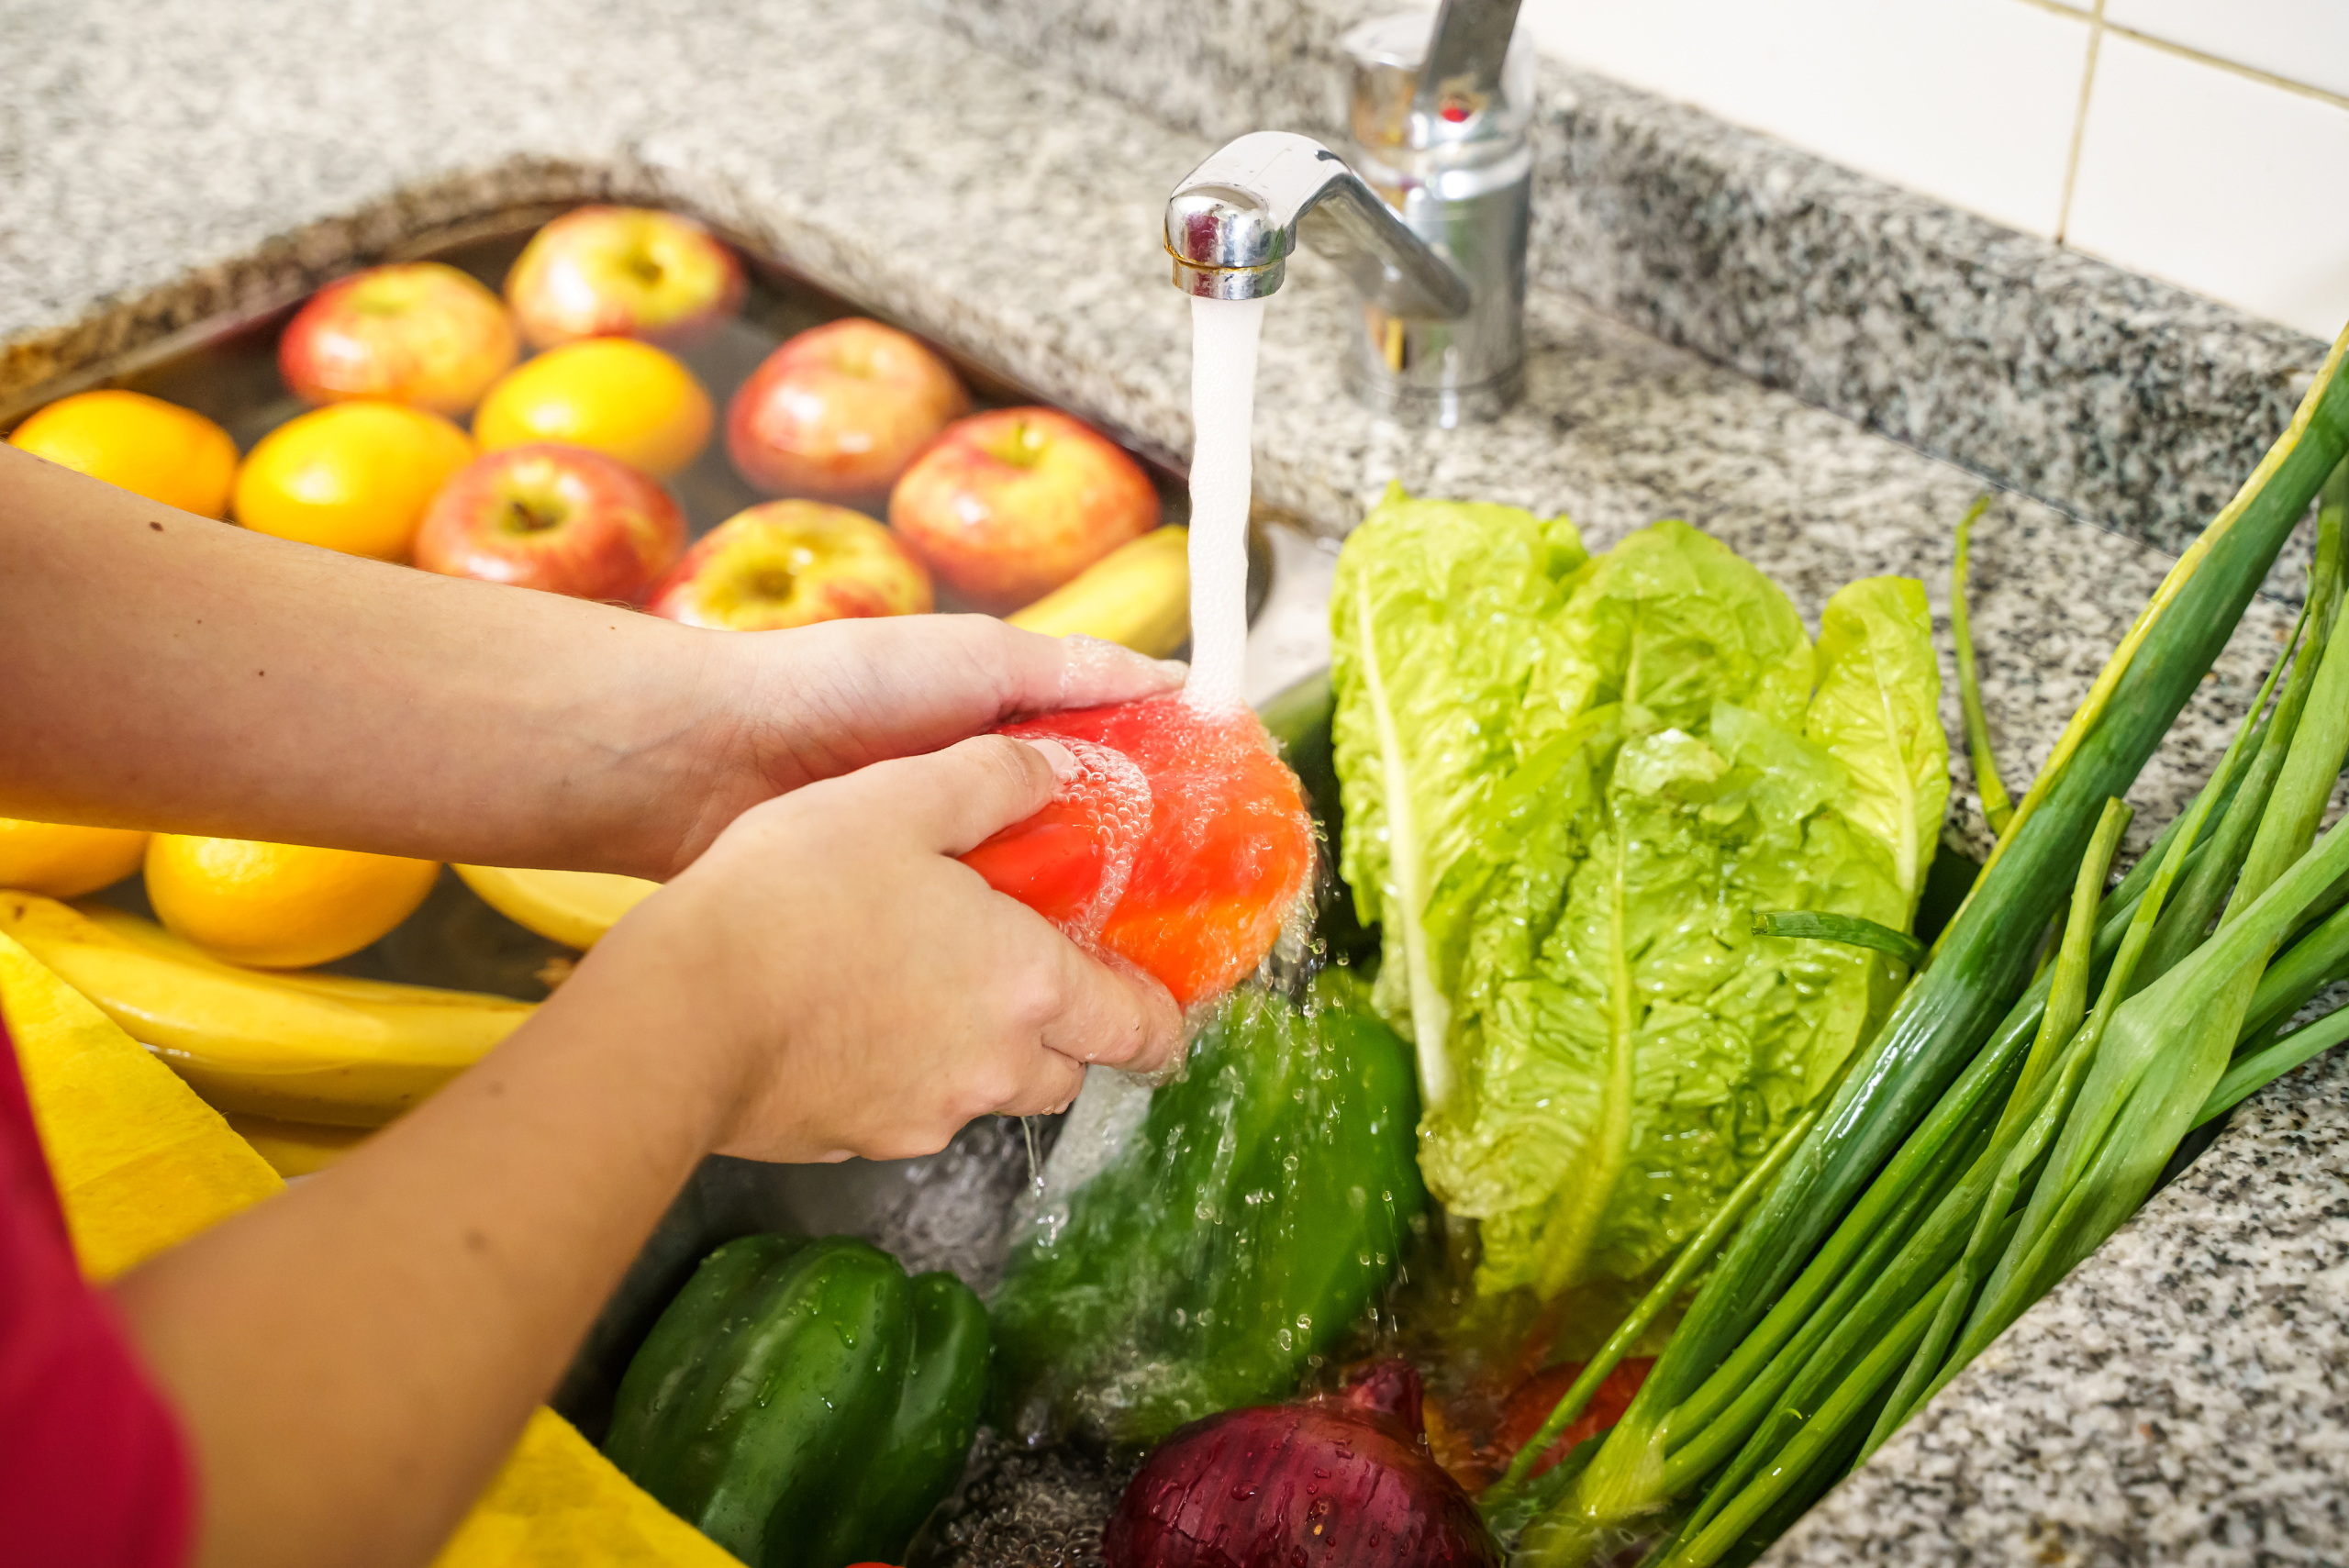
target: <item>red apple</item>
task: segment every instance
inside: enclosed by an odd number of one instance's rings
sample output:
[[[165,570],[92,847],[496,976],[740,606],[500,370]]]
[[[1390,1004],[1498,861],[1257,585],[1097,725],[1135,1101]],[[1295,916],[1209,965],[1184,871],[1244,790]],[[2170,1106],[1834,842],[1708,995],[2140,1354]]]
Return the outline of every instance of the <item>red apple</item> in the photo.
[[[889,522],[917,556],[969,604],[1002,615],[1030,604],[1128,541],[1151,531],[1159,524],[1159,497],[1147,474],[1123,450],[1082,422],[1047,407],[1018,407],[982,413],[951,425],[900,478],[890,497]]]
[[[413,545],[414,564],[437,573],[532,587],[596,600],[629,600],[678,560],[685,544],[685,518],[660,484],[618,459],[591,449],[554,442],[507,447],[481,456],[453,475],[430,501]]]
[[[869,318],[847,317],[802,331],[777,348],[738,390],[728,409],[727,444],[735,467],[758,490],[841,501],[876,500],[885,495],[922,447],[970,406],[967,394],[949,366],[922,341]]]
[[[594,206],[577,209],[548,223],[534,235],[507,274],[505,293],[528,340],[539,350],[596,336],[630,336],[670,347],[685,346],[706,335],[740,307],[744,289],[743,271],[733,252],[694,220],[658,209]]]
[[[462,414],[516,361],[519,350],[514,325],[499,298],[473,277],[442,262],[417,262],[377,266],[336,282],[310,297],[280,337],[280,373],[294,393],[313,404],[364,398],[402,402],[446,415]]]
[[[887,529],[864,515],[836,506],[805,499],[767,502],[738,513],[700,539],[647,598],[650,612],[689,625],[744,630],[777,629],[834,619],[927,613],[933,606],[930,577]]]

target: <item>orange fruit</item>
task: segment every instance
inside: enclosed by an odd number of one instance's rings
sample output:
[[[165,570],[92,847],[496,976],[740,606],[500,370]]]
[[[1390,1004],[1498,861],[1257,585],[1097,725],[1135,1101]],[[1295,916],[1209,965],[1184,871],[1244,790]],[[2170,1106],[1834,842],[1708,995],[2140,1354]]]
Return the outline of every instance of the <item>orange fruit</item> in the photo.
[[[427,506],[440,486],[474,456],[472,441],[459,427],[440,415],[388,402],[359,400],[331,405],[301,416],[274,430],[257,444],[236,476],[234,504],[237,521],[256,531],[386,561],[404,561]]]
[[[139,393],[119,390],[100,390],[73,395],[44,406],[25,420],[9,438],[13,445],[166,506],[216,518],[224,516],[237,463],[236,444],[219,425],[195,412]]]
[[[0,818],[0,887],[62,899],[77,897],[106,886],[139,870],[150,836],[143,831]]]
[[[526,361],[492,386],[473,416],[473,433],[484,452],[540,440],[563,442],[597,449],[660,479],[687,466],[703,449],[712,430],[713,410],[708,394],[681,362],[656,347],[627,338],[596,338],[562,345]]]
[[[357,951],[388,933],[422,903],[439,873],[436,862],[346,851],[226,839],[158,833],[149,844],[145,861],[146,892],[160,918],[173,932],[225,960],[266,968],[295,968],[327,962]]]

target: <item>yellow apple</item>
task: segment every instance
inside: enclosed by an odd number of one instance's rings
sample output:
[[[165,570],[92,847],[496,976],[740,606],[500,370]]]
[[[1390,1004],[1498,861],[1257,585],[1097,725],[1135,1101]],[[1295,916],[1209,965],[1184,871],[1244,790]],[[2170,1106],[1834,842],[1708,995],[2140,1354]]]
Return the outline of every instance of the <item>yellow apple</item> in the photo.
[[[1124,544],[1157,528],[1160,510],[1158,495],[1146,473],[1125,450],[1080,421],[1050,408],[1017,407],[982,413],[952,424],[910,466],[891,493],[888,518],[895,531],[938,578],[974,606],[1001,615],[1032,603]]]
[[[851,317],[807,329],[786,340],[753,372],[733,396],[727,414],[727,443],[733,464],[750,484],[764,492],[845,502],[882,498],[924,445],[969,407],[968,395],[950,367],[919,339],[874,320]]]
[[[930,583],[922,567],[886,528],[864,515],[820,501],[783,500],[755,506],[733,516],[694,545],[671,573],[652,589],[646,606],[652,614],[690,625],[746,630],[779,629],[835,619],[925,613],[934,605]]]
[[[535,234],[507,274],[505,292],[529,341],[540,350],[596,336],[631,336],[674,347],[696,341],[739,308],[744,291],[744,272],[732,251],[691,218],[653,208],[590,206],[555,218]]]
[[[311,296],[288,324],[279,342],[279,369],[289,388],[308,402],[322,403],[364,398],[400,402],[450,416],[464,412],[514,363],[519,350],[513,324],[498,297],[473,277],[442,262],[415,262],[375,267],[338,281]]]
[[[441,573],[512,584],[596,600],[630,600],[675,562],[684,549],[685,525],[677,506],[656,482],[617,459],[585,447],[538,442],[503,449],[477,458],[442,486],[427,509],[413,548],[414,564]]]

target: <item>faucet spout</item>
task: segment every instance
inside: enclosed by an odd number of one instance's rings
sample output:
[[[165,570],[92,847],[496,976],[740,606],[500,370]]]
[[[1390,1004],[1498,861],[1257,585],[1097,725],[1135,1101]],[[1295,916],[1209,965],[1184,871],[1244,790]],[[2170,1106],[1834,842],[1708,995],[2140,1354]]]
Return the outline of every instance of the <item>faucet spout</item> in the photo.
[[[1338,155],[1310,138],[1285,132],[1259,132],[1239,137],[1206,160],[1178,185],[1167,203],[1164,233],[1176,286],[1192,295],[1222,299],[1264,298],[1284,282],[1286,260],[1301,239],[1344,272],[1368,303],[1399,318],[1436,321],[1458,319],[1471,309],[1471,288],[1457,270],[1402,221]]]

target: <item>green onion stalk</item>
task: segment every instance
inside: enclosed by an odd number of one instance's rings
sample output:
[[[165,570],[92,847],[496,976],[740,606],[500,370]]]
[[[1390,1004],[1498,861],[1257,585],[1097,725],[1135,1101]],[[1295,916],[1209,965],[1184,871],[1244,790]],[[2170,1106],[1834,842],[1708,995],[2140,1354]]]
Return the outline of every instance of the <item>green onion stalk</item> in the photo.
[[[2126,810],[2117,805],[2215,661],[2288,538],[2349,451],[2349,330],[2343,333],[2282,438],[2171,571],[2128,633],[2007,823],[1983,874],[1885,1023],[1772,1169],[1624,1417],[1523,1532],[1520,1561],[1541,1565],[1598,1562],[1644,1540],[1653,1564],[1692,1568],[1750,1558],[2135,1209],[2190,1129],[2323,1043],[2323,1024],[2272,1039],[2274,1026],[2349,963],[2349,919],[2329,916],[2349,895],[2349,832],[2314,839],[2324,797],[2349,746],[2349,639],[2332,637],[2343,569],[2339,513],[2329,489],[2304,621],[2209,784],[2116,888],[2102,891]],[[2067,905],[2063,939],[2051,963],[2032,973],[2041,934]]]
[[[1971,528],[1991,503],[1987,493],[1977,497],[1959,522],[1955,532],[1951,580],[1951,625],[1960,690],[1961,708],[1968,751],[1986,821],[1994,836],[2004,833],[2015,811],[1997,766],[1980,692],[1966,589]]]

